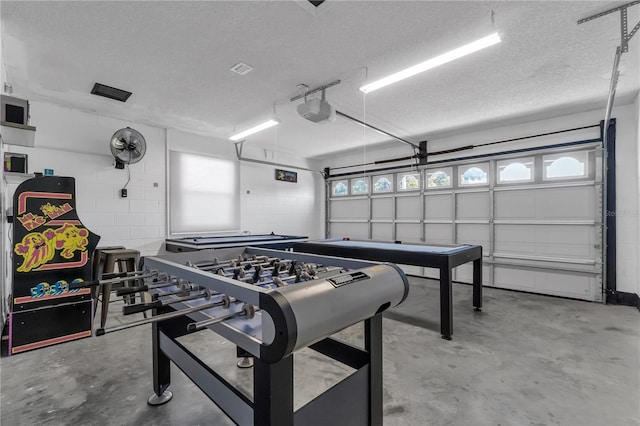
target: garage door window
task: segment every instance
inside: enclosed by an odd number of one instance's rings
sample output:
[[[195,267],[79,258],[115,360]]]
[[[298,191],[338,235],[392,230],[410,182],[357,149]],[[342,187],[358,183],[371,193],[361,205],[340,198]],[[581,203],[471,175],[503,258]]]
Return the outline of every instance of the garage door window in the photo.
[[[544,173],[544,180],[551,180],[577,178],[584,178],[588,176],[588,156],[586,151],[579,152],[543,155]]]
[[[403,191],[420,190],[420,173],[406,173],[404,174],[398,174],[398,190]]]
[[[381,176],[375,176],[374,178],[373,193],[380,193],[389,192],[393,191],[393,180],[392,175],[385,175]]]
[[[534,182],[534,157],[527,158],[513,159],[500,161],[497,163],[498,177],[498,182],[501,183],[530,182]]]
[[[369,187],[368,178],[359,178],[357,179],[352,179],[351,182],[351,190],[352,195],[367,194],[369,193]]]
[[[335,196],[346,196],[348,195],[348,191],[347,182],[345,181],[336,181],[332,183],[332,195]]]
[[[426,185],[427,189],[444,188],[452,188],[452,181],[451,177],[452,173],[452,168],[447,168],[443,169],[439,169],[426,172]]]
[[[471,165],[459,166],[460,175],[459,180],[459,186],[467,186],[486,185],[488,182],[488,164],[477,164],[475,165]]]

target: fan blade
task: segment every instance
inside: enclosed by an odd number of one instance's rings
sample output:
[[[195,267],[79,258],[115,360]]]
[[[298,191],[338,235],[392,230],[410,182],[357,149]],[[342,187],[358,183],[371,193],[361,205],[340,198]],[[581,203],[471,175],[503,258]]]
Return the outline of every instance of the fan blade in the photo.
[[[126,145],[126,141],[122,138],[117,138],[119,139],[114,138],[113,140],[112,138],[112,146],[116,149],[121,150],[125,149]]]

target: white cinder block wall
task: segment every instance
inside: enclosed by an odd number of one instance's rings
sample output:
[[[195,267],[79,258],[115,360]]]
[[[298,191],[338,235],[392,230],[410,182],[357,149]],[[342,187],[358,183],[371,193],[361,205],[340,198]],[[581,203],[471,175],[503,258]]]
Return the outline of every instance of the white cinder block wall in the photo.
[[[639,121],[638,98],[634,104],[615,106],[612,117],[617,118],[616,159],[617,214],[617,271],[617,291],[640,294],[640,267],[640,251],[638,242],[640,238],[639,198],[640,190],[639,176],[640,154],[638,149]],[[452,136],[428,139],[428,151],[432,152],[474,144],[496,141],[596,124],[604,118],[604,110],[596,110],[544,119],[537,119],[512,125],[498,126],[479,131],[459,132]],[[599,133],[597,128],[583,131],[546,137],[542,143],[534,139],[479,148],[469,151],[438,156],[437,160],[494,152],[531,146],[537,142],[545,145],[597,137]],[[398,142],[392,146],[366,146],[366,161],[394,158],[410,155],[410,150],[403,144]],[[363,163],[363,148],[321,162],[321,167],[333,167]]]
[[[157,253],[164,238],[165,220],[165,130],[157,127],[112,118],[42,102],[31,102],[31,123],[37,128],[34,148],[7,146],[5,150],[28,153],[29,173],[42,172],[46,168],[53,169],[56,175],[74,177],[76,181],[76,206],[80,219],[87,228],[101,237],[99,245],[120,245],[149,254]],[[140,162],[130,166],[130,179],[127,198],[120,198],[120,192],[127,180],[127,171],[115,169],[113,157],[109,149],[109,142],[114,132],[126,126],[134,128],[143,134],[147,142],[147,153]]]
[[[83,224],[102,237],[98,245],[119,245],[138,250],[144,255],[154,255],[164,250],[164,240],[167,234],[167,187],[166,182],[167,150],[172,149],[237,160],[233,143],[223,140],[98,115],[45,102],[31,101],[31,123],[37,128],[34,148],[6,145],[6,151],[29,154],[29,173],[43,172],[45,168],[54,169],[55,175],[75,177],[76,181],[77,210]],[[290,168],[298,173],[298,184],[274,181],[274,166],[240,162],[241,195],[241,230],[255,234],[271,232],[321,237],[324,205],[315,192],[322,190],[321,174]],[[131,180],[127,187],[128,198],[120,198],[120,191],[127,181],[126,171],[114,169],[114,160],[109,149],[109,141],[115,131],[128,126],[140,131],[147,141],[147,151],[143,160],[130,166]],[[269,160],[307,168],[311,165],[304,160],[281,154],[277,157]],[[252,158],[258,158],[262,151],[251,152],[250,148],[244,151]]]

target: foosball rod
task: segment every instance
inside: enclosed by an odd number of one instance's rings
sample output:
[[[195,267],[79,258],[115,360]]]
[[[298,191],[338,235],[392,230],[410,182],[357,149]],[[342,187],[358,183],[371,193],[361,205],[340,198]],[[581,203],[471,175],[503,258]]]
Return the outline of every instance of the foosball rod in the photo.
[[[145,284],[141,286],[134,287],[120,288],[116,290],[116,295],[120,296],[140,292],[144,292],[155,289],[158,289],[175,285],[182,285],[181,279],[175,278],[171,278],[167,281],[155,284]]]
[[[262,262],[274,260],[279,258],[271,258],[267,256],[254,256],[250,259],[246,259],[242,260],[238,259],[233,259],[223,262],[219,262],[216,257],[213,261],[204,261],[193,263],[187,260],[187,266],[195,266],[201,268],[232,265],[239,266],[254,263],[259,261]]]
[[[97,280],[77,282],[73,282],[68,285],[68,289],[76,289],[83,288],[100,286],[108,284],[112,284],[141,279],[151,278],[155,277],[159,277],[159,275],[165,273],[160,273],[157,271],[153,272],[134,276],[124,276],[116,278],[112,278],[103,280]]]
[[[229,302],[225,300],[222,301],[209,303],[167,313],[154,316],[153,317],[136,321],[126,324],[109,328],[98,328],[96,331],[96,336],[101,336],[110,333],[144,325],[165,320],[176,318],[192,313],[221,306],[223,306]]]
[[[156,272],[158,271],[145,271],[140,270],[136,271],[127,271],[123,272],[105,273],[101,275],[101,279],[105,279],[104,280],[108,279],[124,277],[128,277],[137,275],[151,273]]]
[[[203,271],[216,271],[213,273],[217,273],[220,271],[233,271],[237,269],[242,269],[248,272],[257,267],[260,267],[273,269],[273,262],[262,262],[258,263],[247,263],[243,265],[217,265],[201,267],[194,264],[187,264],[186,266],[193,267]]]
[[[188,285],[182,285],[176,290],[166,291],[162,291],[158,293],[153,293],[151,298],[157,299],[158,297],[162,297],[172,295],[185,295],[193,291],[198,291],[204,289],[201,286],[194,284],[189,283]]]
[[[209,326],[220,323],[227,320],[238,317],[245,316],[250,319],[255,316],[255,312],[261,310],[256,308],[252,305],[245,303],[240,311],[214,318],[197,322],[189,323],[186,330],[192,332],[201,330]],[[236,304],[239,301],[235,301]]]
[[[126,305],[122,308],[123,315],[128,315],[136,313],[140,313],[152,309],[157,308],[181,302],[199,299],[210,300],[212,295],[211,290],[205,289],[206,290],[199,293],[186,295],[181,297],[175,297],[171,299],[161,300],[157,300],[149,303],[145,303]]]

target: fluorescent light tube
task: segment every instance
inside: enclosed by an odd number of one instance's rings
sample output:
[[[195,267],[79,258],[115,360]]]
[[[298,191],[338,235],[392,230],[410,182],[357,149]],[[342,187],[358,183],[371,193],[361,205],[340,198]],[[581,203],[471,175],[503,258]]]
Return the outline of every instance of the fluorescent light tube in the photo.
[[[498,32],[448,52],[403,70],[363,86],[359,90],[365,93],[365,94],[407,78],[454,60],[501,42]]]
[[[270,119],[270,120],[244,131],[231,136],[229,139],[233,141],[237,141],[242,139],[248,136],[263,130],[275,126],[280,122],[274,119]]]

